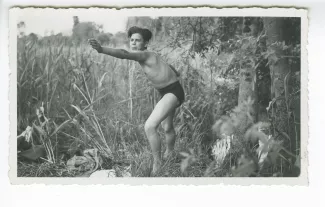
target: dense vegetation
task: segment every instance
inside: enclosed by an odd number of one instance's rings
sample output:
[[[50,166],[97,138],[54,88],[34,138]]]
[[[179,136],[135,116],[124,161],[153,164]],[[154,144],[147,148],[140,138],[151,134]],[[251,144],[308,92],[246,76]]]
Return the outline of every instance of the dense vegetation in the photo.
[[[160,54],[179,71],[186,95],[186,101],[177,112],[175,119],[175,127],[177,134],[176,149],[177,153],[172,159],[165,162],[159,176],[177,177],[184,176],[299,176],[300,170],[300,18],[204,17],[161,17],[154,19],[147,17],[130,17],[126,29],[134,25],[143,26],[153,31],[154,36],[149,49]],[[84,173],[80,170],[70,170],[66,162],[73,157],[82,155],[85,149],[97,149],[102,161],[98,169],[113,169],[122,172],[128,171],[131,176],[149,176],[151,161],[150,149],[144,133],[144,124],[158,99],[156,91],[150,86],[139,67],[135,63],[98,54],[87,43],[87,38],[96,37],[102,44],[114,47],[127,48],[127,38],[124,32],[114,34],[104,33],[101,26],[90,22],[80,22],[77,16],[73,18],[74,24],[71,37],[59,34],[42,37],[32,34],[27,35],[22,32],[18,35],[17,101],[17,134],[22,135],[18,139],[18,176],[79,176]],[[17,26],[22,29],[25,23],[21,22]],[[164,134],[159,130],[162,140]]]

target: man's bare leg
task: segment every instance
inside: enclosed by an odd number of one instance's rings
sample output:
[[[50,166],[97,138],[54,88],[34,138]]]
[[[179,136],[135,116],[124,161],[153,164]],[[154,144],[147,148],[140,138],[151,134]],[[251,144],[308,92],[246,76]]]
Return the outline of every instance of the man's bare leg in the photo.
[[[163,156],[164,159],[167,159],[169,155],[171,155],[174,149],[175,142],[176,140],[176,133],[173,124],[173,119],[175,114],[175,110],[176,109],[172,110],[165,120],[162,122],[162,126],[164,130],[165,134],[166,142],[166,150]]]
[[[149,141],[153,155],[154,160],[152,174],[156,174],[159,169],[160,169],[161,165],[161,142],[159,138],[159,136],[157,132],[157,129],[159,125],[176,107],[178,103],[178,100],[176,96],[172,94],[166,94],[157,104],[145,124],[145,129],[146,135]]]

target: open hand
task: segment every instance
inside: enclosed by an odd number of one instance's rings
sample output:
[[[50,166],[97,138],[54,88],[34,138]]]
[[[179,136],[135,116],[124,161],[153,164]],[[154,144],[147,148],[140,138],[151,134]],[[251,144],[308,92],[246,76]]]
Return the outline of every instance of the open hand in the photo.
[[[97,40],[93,39],[88,39],[88,43],[92,46],[93,49],[97,50],[97,52],[101,53],[103,50],[102,46],[100,44]]]

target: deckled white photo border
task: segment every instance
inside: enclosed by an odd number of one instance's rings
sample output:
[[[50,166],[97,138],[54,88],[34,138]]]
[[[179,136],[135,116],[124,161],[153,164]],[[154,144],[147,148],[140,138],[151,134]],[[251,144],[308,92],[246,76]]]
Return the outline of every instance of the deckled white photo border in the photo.
[[[308,129],[308,68],[307,49],[308,25],[307,10],[303,9],[289,8],[217,8],[205,7],[195,8],[191,7],[183,8],[120,8],[116,9],[112,8],[99,8],[92,7],[88,8],[55,8],[55,10],[62,9],[62,12],[76,11],[77,10],[91,13],[104,9],[116,16],[185,16],[259,16],[282,17],[301,17],[301,115],[301,144],[302,148],[301,155],[301,173],[299,177],[291,178],[278,177],[256,178],[218,177],[219,178],[161,178],[157,177],[149,178],[109,178],[105,179],[87,178],[37,178],[17,177],[17,118],[17,60],[17,18],[23,11],[25,15],[38,9],[46,10],[46,13],[53,12],[54,8],[12,8],[9,12],[9,44],[10,84],[9,92],[10,108],[10,138],[9,163],[10,167],[9,176],[12,184],[55,184],[53,185],[70,184],[90,185],[97,184],[117,184],[140,185],[206,185],[217,184],[240,185],[308,185],[308,156],[307,147],[309,134]]]

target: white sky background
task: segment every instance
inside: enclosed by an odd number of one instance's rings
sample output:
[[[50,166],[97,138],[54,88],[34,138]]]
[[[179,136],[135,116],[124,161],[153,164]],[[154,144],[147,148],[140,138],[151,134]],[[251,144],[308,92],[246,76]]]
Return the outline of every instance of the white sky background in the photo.
[[[23,9],[20,18],[19,16],[19,21],[24,21],[26,26],[24,30],[26,34],[34,33],[39,35],[44,36],[46,31],[48,36],[53,29],[55,35],[56,34],[61,32],[65,35],[69,35],[71,33],[73,25],[73,16],[78,16],[80,22],[94,22],[97,24],[102,24],[104,32],[108,32],[114,34],[119,31],[125,31],[127,16],[117,16],[104,10],[100,11],[89,10],[79,11],[72,12],[71,10],[57,10],[53,9],[45,10],[37,9],[32,12],[26,12],[25,13]]]

